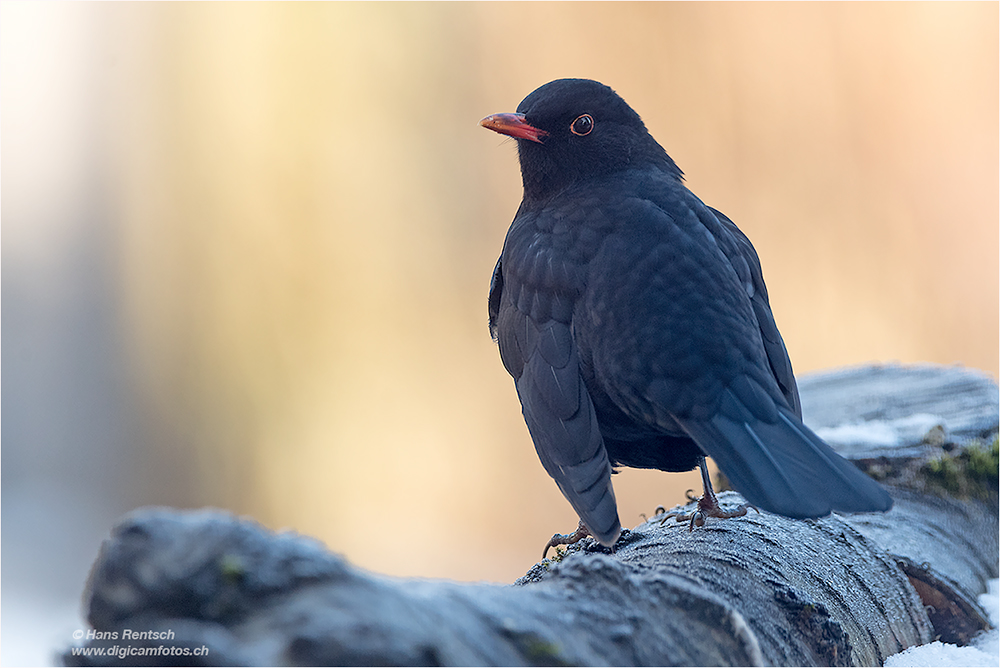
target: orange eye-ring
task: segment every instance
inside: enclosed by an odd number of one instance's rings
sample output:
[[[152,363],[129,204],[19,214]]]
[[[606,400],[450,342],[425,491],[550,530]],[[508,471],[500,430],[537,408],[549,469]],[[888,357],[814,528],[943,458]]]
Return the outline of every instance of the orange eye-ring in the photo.
[[[588,114],[583,114],[575,119],[571,124],[570,129],[573,134],[580,136],[586,136],[593,130],[594,124],[593,118]]]

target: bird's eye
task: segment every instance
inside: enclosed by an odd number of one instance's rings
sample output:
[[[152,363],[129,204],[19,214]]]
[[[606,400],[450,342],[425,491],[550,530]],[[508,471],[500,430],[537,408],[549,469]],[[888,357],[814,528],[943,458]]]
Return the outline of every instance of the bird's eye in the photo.
[[[593,118],[588,114],[583,114],[575,119],[572,123],[570,127],[572,133],[579,136],[584,136],[588,134],[593,130],[594,124]]]

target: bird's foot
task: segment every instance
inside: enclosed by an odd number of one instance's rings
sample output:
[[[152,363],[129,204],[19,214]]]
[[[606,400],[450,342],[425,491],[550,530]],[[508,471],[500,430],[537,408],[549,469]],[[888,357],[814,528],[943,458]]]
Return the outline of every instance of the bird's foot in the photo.
[[[667,513],[661,505],[657,507],[655,517],[659,517],[661,526],[667,519],[674,518],[677,523],[689,521],[689,532],[696,526],[701,527],[709,517],[724,519],[745,516],[750,508],[759,513],[757,507],[747,504],[742,504],[732,511],[724,511],[720,505],[714,493],[707,493],[698,499],[698,507],[691,513],[672,512]],[[687,497],[690,501],[694,501],[689,489]]]
[[[545,546],[543,550],[543,559],[545,559],[548,551],[551,548],[563,545],[572,545],[591,535],[583,521],[581,520],[577,529],[573,532],[569,534],[563,534],[555,533]]]

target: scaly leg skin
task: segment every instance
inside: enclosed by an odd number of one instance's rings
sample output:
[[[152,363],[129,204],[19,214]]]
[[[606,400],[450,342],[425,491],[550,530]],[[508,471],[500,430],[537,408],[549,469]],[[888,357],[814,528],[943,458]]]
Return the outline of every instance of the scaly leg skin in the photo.
[[[561,534],[557,533],[553,535],[546,545],[543,551],[543,559],[545,559],[549,549],[561,545],[572,545],[591,535],[583,521],[581,520],[577,529],[572,534]]]
[[[758,509],[752,505],[744,504],[732,511],[724,511],[719,504],[712,487],[705,459],[702,455],[699,459],[698,464],[702,478],[704,493],[698,501],[698,506],[695,512],[689,514],[681,513],[664,513],[663,506],[657,507],[656,516],[662,515],[660,522],[661,526],[668,519],[672,517],[678,522],[689,521],[689,531],[693,530],[694,526],[702,527],[709,516],[724,519],[745,516],[750,508],[759,513]],[[688,501],[694,501],[693,495],[689,489],[687,495]]]

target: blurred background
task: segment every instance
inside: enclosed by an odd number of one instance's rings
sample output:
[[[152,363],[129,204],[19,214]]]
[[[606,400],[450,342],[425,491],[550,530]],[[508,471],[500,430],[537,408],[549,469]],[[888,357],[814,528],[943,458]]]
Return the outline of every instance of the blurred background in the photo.
[[[2,663],[44,663],[73,640],[87,570],[116,517],[141,505],[215,506],[316,537],[360,567],[387,574],[510,582],[534,564],[550,534],[575,528],[576,517],[536,459],[513,388],[487,331],[486,298],[490,276],[521,194],[515,144],[476,125],[488,113],[512,110],[535,87],[560,76],[594,77],[618,90],[685,172],[692,191],[740,224],[760,253],[775,315],[798,373],[874,361],[957,363],[998,374],[998,7],[997,3],[223,4],[23,3],[0,4],[0,159],[2,218]],[[614,481],[625,527],[698,486],[697,474],[625,471]]]

